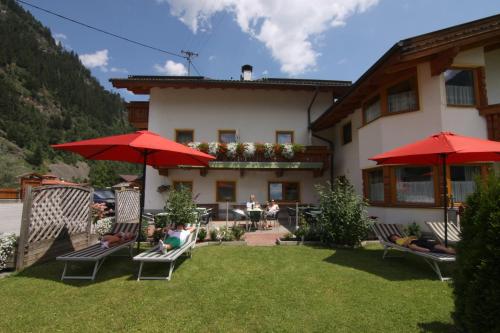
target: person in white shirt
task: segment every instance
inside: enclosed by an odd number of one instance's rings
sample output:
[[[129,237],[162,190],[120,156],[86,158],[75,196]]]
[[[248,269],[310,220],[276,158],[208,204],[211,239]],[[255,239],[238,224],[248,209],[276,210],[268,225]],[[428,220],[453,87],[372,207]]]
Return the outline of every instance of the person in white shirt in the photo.
[[[254,193],[250,195],[250,199],[246,204],[246,206],[247,210],[251,209],[260,208],[260,204],[256,201]]]
[[[160,240],[159,243],[159,250],[164,254],[168,252],[169,250],[181,247],[185,243],[189,236],[196,228],[194,227],[187,227],[187,229],[183,223],[177,223],[175,229],[171,229],[167,231],[168,237],[164,241]]]

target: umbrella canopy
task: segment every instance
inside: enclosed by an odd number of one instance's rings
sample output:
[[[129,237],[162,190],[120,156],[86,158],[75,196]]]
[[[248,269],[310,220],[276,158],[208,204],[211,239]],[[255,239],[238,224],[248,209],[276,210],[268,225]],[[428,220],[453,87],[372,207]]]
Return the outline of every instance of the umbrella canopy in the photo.
[[[473,162],[500,161],[500,142],[486,140],[458,135],[451,132],[441,132],[425,139],[392,150],[375,156],[368,159],[378,162],[376,164],[406,164],[433,165],[442,164],[443,168],[443,181],[444,187],[443,194],[444,200],[445,244],[447,247],[447,236],[448,210],[446,168],[446,164],[455,164]]]
[[[98,160],[109,160],[136,163],[143,163],[146,156],[146,164],[153,166],[177,166],[181,165],[198,166],[207,166],[209,161],[215,158],[214,157],[181,144],[168,140],[153,132],[147,131],[138,131],[134,133],[86,140],[76,142],[53,145],[52,148],[75,152],[87,159]]]
[[[119,161],[143,164],[143,174],[144,184],[141,189],[140,206],[140,215],[139,222],[142,226],[142,216],[144,211],[144,207],[146,176],[146,165],[150,165],[158,167],[165,166],[179,166],[183,165],[196,166],[207,166],[209,161],[216,158],[212,156],[198,151],[164,138],[155,133],[148,131],[138,131],[134,133],[93,139],[69,143],[54,145],[51,147],[58,149],[74,152],[79,154],[87,159],[98,160],[106,160]],[[139,237],[137,248],[139,249]]]
[[[458,135],[451,132],[442,132],[424,139],[369,158],[379,164],[438,164],[442,163],[442,157],[446,154],[446,161],[450,164],[485,161],[500,161],[500,142],[486,140]]]

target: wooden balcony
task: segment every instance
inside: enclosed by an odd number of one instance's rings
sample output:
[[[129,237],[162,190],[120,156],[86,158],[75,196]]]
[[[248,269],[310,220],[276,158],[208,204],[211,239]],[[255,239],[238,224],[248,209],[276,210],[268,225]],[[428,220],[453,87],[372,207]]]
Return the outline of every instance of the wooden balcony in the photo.
[[[128,121],[135,127],[140,130],[146,129],[148,128],[149,108],[149,102],[145,101],[133,101],[126,104],[126,106],[128,113]]]
[[[488,139],[491,140],[500,141],[500,104],[493,104],[489,105],[479,108],[480,114],[486,118],[487,123]]]
[[[218,156],[216,160],[209,162],[209,168],[199,168],[201,176],[205,176],[210,170],[240,170],[240,176],[244,176],[245,170],[257,171],[255,170],[268,171],[275,171],[277,177],[281,177],[286,171],[303,170],[308,170],[312,171],[315,177],[319,177],[323,175],[324,171],[330,167],[330,161],[331,151],[325,146],[305,146],[304,151],[300,153],[296,153],[292,159],[288,159],[280,156],[279,157],[267,158],[261,153],[257,153],[251,158],[238,157],[230,159],[224,156]],[[168,169],[164,168],[159,168],[160,175],[168,176]]]

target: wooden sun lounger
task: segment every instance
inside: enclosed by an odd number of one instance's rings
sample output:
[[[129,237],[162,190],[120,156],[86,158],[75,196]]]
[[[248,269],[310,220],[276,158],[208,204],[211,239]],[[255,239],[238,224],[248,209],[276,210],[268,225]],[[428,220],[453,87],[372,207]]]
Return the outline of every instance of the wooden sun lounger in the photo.
[[[65,254],[57,257],[56,260],[65,262],[64,269],[60,280],[71,279],[85,279],[94,281],[97,273],[107,257],[113,253],[124,248],[129,247],[130,251],[130,255],[132,258],[132,249],[134,244],[135,244],[138,233],[138,223],[115,223],[110,233],[127,232],[131,232],[136,234],[135,238],[131,240],[115,246],[106,249],[102,248],[100,243],[95,244],[83,249]],[[76,275],[66,275],[69,262],[95,262],[93,270],[91,275],[80,276]]]
[[[153,248],[134,257],[133,258],[134,261],[139,261],[140,265],[137,278],[137,281],[144,280],[170,280],[175,266],[175,261],[183,254],[187,254],[191,259],[193,249],[195,248],[197,237],[199,231],[200,225],[198,222],[195,232],[191,233],[190,237],[187,240],[180,248],[168,251],[165,255],[160,251],[158,247]],[[160,262],[169,264],[169,270],[167,276],[143,276],[142,271],[144,263],[158,263]]]
[[[445,226],[444,222],[433,222],[429,221],[425,222],[434,235],[440,242],[444,244],[445,236]],[[458,227],[452,222],[448,222],[448,243],[455,244],[461,240],[460,231]]]
[[[451,277],[444,277],[441,272],[439,265],[439,263],[446,263],[455,262],[456,258],[454,255],[430,252],[426,253],[422,252],[414,251],[406,247],[400,246],[388,240],[388,238],[392,233],[404,237],[406,237],[400,225],[395,224],[375,223],[371,226],[373,230],[380,242],[384,247],[383,259],[387,257],[387,253],[389,249],[394,249],[406,253],[410,253],[423,258],[431,267],[438,276],[441,281],[451,280]]]

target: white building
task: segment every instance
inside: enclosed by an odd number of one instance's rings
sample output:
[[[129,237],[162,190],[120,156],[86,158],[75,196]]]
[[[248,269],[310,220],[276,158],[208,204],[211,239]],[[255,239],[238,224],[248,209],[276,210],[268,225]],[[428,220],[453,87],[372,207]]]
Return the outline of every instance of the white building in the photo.
[[[191,186],[199,204],[217,205],[221,208],[241,204],[253,193],[261,203],[274,198],[284,204],[317,202],[313,184],[323,184],[332,177],[344,176],[371,202],[370,213],[385,222],[409,223],[441,219],[443,201],[440,197],[439,169],[432,166],[415,167],[409,166],[377,167],[367,158],[441,131],[453,131],[463,135],[500,140],[500,15],[399,41],[352,85],[346,81],[275,79],[251,80],[251,66],[243,66],[242,80],[216,80],[199,77],[130,76],[126,79],[112,79],[113,86],[126,89],[137,94],[150,94],[149,102],[129,102],[129,119],[137,128],[146,128],[168,138],[182,142],[212,142],[293,143],[305,146],[305,151],[291,158],[277,157],[270,159],[258,154],[249,158],[228,158],[221,156],[206,169],[147,169],[146,210],[159,210],[164,206],[165,196],[157,190],[180,184]],[[487,172],[488,164],[475,164],[466,166],[451,166],[449,172],[450,192],[457,202],[473,189],[473,175]]]

